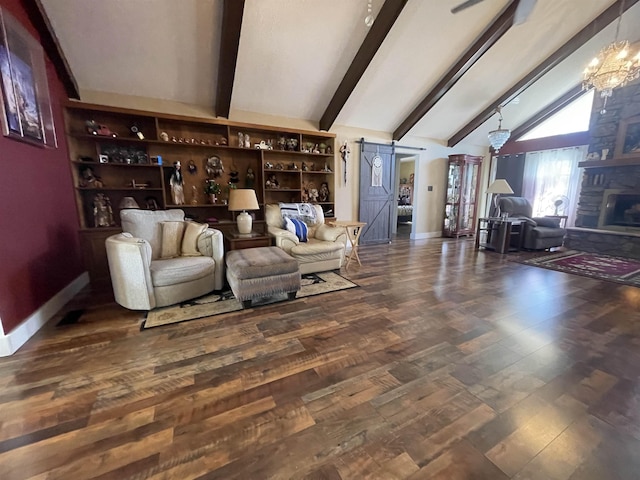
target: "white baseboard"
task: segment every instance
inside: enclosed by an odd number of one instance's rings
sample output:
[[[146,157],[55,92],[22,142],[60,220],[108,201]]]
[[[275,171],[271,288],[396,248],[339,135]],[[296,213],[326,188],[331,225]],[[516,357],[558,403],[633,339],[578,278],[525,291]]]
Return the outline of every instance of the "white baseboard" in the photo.
[[[43,305],[30,316],[7,334],[0,334],[0,357],[9,356],[16,352],[25,343],[43,326],[67,303],[83,288],[89,283],[89,277],[87,272],[84,272]]]
[[[413,240],[425,239],[434,238],[440,237],[442,234],[441,230],[436,232],[425,232],[421,233],[411,234],[410,239]]]

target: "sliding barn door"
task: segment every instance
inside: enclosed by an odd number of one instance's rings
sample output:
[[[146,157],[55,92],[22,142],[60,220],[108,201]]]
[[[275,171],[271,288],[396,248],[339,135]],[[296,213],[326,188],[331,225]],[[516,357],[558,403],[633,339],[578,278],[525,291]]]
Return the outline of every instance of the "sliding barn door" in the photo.
[[[360,238],[360,245],[390,243],[392,234],[392,220],[394,201],[395,155],[393,146],[380,145],[363,142],[361,144],[360,167],[360,187],[359,220],[366,223]]]

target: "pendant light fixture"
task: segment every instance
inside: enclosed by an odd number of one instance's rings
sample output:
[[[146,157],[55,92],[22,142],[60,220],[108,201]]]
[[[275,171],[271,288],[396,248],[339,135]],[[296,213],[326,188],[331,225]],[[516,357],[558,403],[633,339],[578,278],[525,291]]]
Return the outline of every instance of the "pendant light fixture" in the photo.
[[[500,148],[504,145],[509,138],[511,133],[509,129],[504,129],[500,126],[503,119],[501,111],[501,106],[496,107],[496,112],[499,116],[499,122],[498,129],[490,131],[488,135],[489,140],[492,147],[497,154]]]

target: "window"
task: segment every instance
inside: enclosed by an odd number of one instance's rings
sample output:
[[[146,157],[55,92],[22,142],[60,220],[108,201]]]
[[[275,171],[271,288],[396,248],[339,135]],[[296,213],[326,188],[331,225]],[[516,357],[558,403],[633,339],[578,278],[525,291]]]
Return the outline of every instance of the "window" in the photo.
[[[582,95],[576,100],[523,136],[518,141],[534,139],[576,132],[588,131],[593,101],[594,89]]]

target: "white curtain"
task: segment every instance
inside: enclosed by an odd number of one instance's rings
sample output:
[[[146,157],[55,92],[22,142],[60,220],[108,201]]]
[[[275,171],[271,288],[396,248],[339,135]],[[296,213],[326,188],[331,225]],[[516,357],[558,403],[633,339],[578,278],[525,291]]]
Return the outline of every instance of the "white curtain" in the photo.
[[[529,200],[533,208],[533,216],[555,215],[555,214],[568,216],[566,226],[574,226],[578,197],[578,189],[581,179],[578,163],[586,157],[587,146],[566,148],[526,153],[523,183],[523,196]],[[562,200],[562,203],[553,203],[557,200]]]

